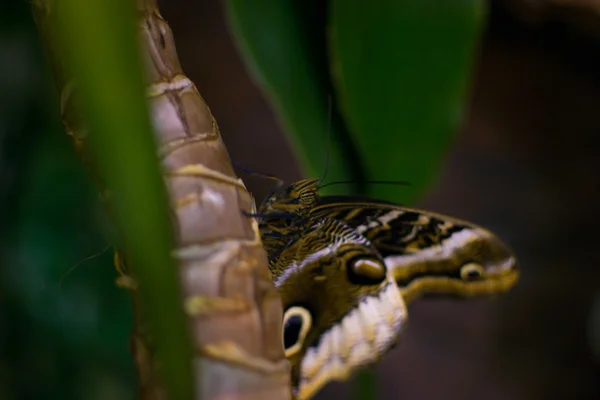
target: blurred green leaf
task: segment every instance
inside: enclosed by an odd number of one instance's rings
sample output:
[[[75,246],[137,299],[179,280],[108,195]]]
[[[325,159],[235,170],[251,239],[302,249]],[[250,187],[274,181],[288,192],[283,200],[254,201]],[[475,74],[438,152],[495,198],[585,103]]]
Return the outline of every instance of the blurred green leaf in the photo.
[[[460,122],[474,55],[483,23],[485,3],[479,0],[440,1],[428,0],[392,0],[373,2],[362,0],[332,0],[330,13],[332,70],[343,112],[367,169],[366,176],[372,180],[402,180],[411,182],[411,187],[388,185],[371,185],[368,192],[375,197],[410,204],[417,200],[432,183],[439,171],[443,157]]]
[[[0,269],[0,348],[6,368],[4,372],[5,382],[0,382],[0,391],[8,390],[30,398],[50,398],[59,391],[62,399],[92,398],[100,386],[113,392],[115,400],[130,398],[133,394],[131,383],[134,379],[133,367],[128,348],[128,337],[131,331],[132,317],[130,295],[114,285],[116,273],[112,265],[110,250],[100,253],[106,246],[106,240],[101,237],[99,228],[105,215],[96,189],[91,184],[74,152],[69,139],[60,128],[39,128],[45,132],[27,132],[39,139],[32,143],[31,160],[22,174],[22,190],[18,207],[13,218],[19,222],[11,227],[9,235],[1,242]]]
[[[290,137],[308,177],[321,177],[327,171],[327,181],[356,180],[361,171],[357,166],[358,160],[351,159],[352,148],[346,140],[343,124],[334,107],[330,121],[328,100],[333,95],[328,74],[325,34],[325,7],[315,7],[315,1],[297,2],[270,0],[257,0],[250,2],[242,0],[228,0],[227,5],[229,21],[240,49],[251,72],[262,87]],[[333,192],[352,191],[352,186],[337,186]]]
[[[409,204],[415,202],[433,182],[438,173],[445,152],[460,121],[477,43],[484,19],[485,3],[479,0],[462,0],[451,2],[408,0],[374,2],[330,0],[329,16],[325,3],[312,1],[300,2],[280,2],[272,0],[260,0],[251,4],[240,0],[229,0],[227,4],[230,22],[248,66],[265,91],[293,142],[308,176],[319,177],[326,168],[323,153],[327,152],[326,127],[326,97],[334,91],[334,108],[331,156],[328,180],[367,180],[410,181],[410,186],[376,184],[369,187],[368,193],[376,197]],[[329,48],[325,45],[327,16],[329,20]],[[345,188],[337,186],[328,191],[339,193]],[[357,188],[348,187],[347,191],[356,192]],[[344,118],[336,115],[339,108]],[[335,82],[330,80],[329,69]]]
[[[116,287],[110,251],[83,262],[87,258],[101,251],[106,245],[99,226],[106,218],[105,210],[100,207],[97,189],[92,186],[73,150],[71,142],[60,125],[56,91],[41,51],[41,42],[26,1],[10,0],[3,3],[3,11],[0,17],[0,56],[5,67],[0,79],[0,91],[4,99],[0,103],[0,321],[0,399],[49,399],[58,397],[63,400],[108,398],[116,400],[133,399],[135,375],[127,344],[132,322],[131,301],[128,293]],[[71,267],[77,265],[75,269],[59,284],[62,275]]]
[[[155,341],[162,367],[164,383],[174,399],[192,398],[191,348],[181,301],[175,265],[170,255],[173,243],[166,193],[160,173],[145,94],[143,67],[139,54],[136,27],[136,11],[132,2],[91,0],[64,0],[52,3],[56,26],[60,29],[66,65],[73,73],[82,102],[87,125],[90,129],[90,147],[94,153],[99,173],[111,191],[111,204],[124,235],[125,249],[134,266],[144,309],[144,315],[150,322],[149,327]]]
[[[428,0],[386,0],[375,2],[360,0],[332,0],[328,2],[329,8],[322,2],[293,2],[228,0],[228,12],[232,27],[248,66],[266,93],[292,139],[308,177],[319,177],[324,168],[322,154],[324,146],[324,100],[326,93],[334,91],[334,120],[331,175],[338,174],[334,179],[409,181],[411,186],[371,184],[366,192],[374,197],[407,204],[416,202],[434,182],[446,151],[460,122],[475,53],[485,16],[485,3],[480,0],[462,0],[447,2]],[[365,398],[373,397],[375,381],[372,375],[366,374],[356,394]],[[336,186],[328,191],[340,193],[342,187]],[[330,25],[326,37],[326,22]],[[347,191],[360,190],[359,186]],[[329,47],[324,46],[329,38]]]

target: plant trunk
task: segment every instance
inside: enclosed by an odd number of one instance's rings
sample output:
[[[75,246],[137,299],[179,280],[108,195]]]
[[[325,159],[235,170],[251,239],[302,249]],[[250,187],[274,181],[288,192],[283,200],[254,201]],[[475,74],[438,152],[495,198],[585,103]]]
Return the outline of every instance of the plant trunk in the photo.
[[[171,30],[160,14],[155,0],[137,0],[140,42],[145,59],[148,85],[147,91],[157,144],[172,209],[177,244],[173,252],[178,265],[183,297],[183,307],[187,315],[194,348],[193,364],[196,399],[290,399],[289,364],[283,354],[281,336],[282,308],[279,296],[272,283],[256,220],[243,214],[255,212],[254,200],[234,172],[215,120],[192,82],[183,74],[177,55]],[[34,16],[53,62],[54,74],[61,96],[61,111],[66,132],[73,137],[75,146],[86,164],[94,169],[86,139],[87,133],[74,97],[74,86],[64,68],[51,13],[50,1],[33,1]],[[136,289],[135,265],[129,266],[124,255],[115,258],[116,269],[125,274],[117,281],[132,290],[135,308],[135,328],[132,337],[132,351],[139,379],[141,399],[169,399],[161,383],[160,370]],[[98,180],[101,190],[106,191],[102,180]]]

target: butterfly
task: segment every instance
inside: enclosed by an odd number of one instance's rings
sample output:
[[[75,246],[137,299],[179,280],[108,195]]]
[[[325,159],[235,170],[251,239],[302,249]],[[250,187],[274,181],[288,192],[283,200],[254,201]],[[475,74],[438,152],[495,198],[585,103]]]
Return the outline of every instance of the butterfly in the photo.
[[[474,224],[440,214],[401,206],[388,202],[353,196],[319,196],[319,179],[304,179],[269,195],[258,211],[259,225],[264,246],[269,256],[269,265],[274,283],[282,299],[284,310],[282,335],[285,353],[292,366],[292,382],[295,399],[309,399],[329,381],[346,379],[358,369],[374,363],[393,347],[407,322],[407,305],[423,295],[433,294],[463,297],[488,296],[506,292],[516,284],[519,274],[517,261],[512,251],[493,233]]]

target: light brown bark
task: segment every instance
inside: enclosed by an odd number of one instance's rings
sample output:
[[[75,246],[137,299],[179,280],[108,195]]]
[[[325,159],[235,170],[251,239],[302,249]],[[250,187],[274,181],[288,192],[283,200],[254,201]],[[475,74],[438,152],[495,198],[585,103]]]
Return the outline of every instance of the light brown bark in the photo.
[[[173,211],[177,245],[173,253],[178,263],[184,304],[193,338],[196,399],[290,399],[289,364],[283,354],[281,335],[282,311],[280,299],[272,283],[256,220],[246,217],[243,212],[255,212],[254,200],[234,172],[214,118],[192,82],[184,75],[179,63],[171,30],[160,14],[155,0],[136,0],[139,13],[139,31],[149,85],[147,92],[166,183]],[[34,3],[34,14],[52,58],[55,76],[61,95],[62,116],[66,131],[74,138],[75,145],[85,161],[89,161],[85,129],[73,98],[73,89],[62,67],[60,51],[55,48],[54,32],[46,3],[39,1]],[[141,399],[163,399],[167,397],[162,387],[151,341],[145,330],[145,320],[138,306],[139,300],[135,290],[135,274],[133,270],[133,278],[125,277],[119,281],[132,289],[136,312],[135,332],[132,338],[132,351],[139,378]],[[127,269],[125,265],[117,265],[119,270]],[[125,261],[117,257],[117,264]]]

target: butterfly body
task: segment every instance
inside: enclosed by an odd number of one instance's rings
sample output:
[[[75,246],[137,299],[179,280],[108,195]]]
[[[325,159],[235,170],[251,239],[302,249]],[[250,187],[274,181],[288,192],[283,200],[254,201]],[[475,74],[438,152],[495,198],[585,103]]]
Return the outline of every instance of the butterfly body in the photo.
[[[297,399],[308,399],[330,380],[344,380],[358,368],[375,362],[390,349],[407,321],[406,305],[425,294],[438,294],[462,297],[488,296],[507,291],[516,283],[519,274],[516,259],[508,247],[492,233],[474,224],[432,212],[404,207],[389,202],[350,196],[318,196],[319,180],[301,180],[269,197],[259,211],[261,236],[269,257],[270,269],[284,305],[284,346],[293,371],[292,379]]]

